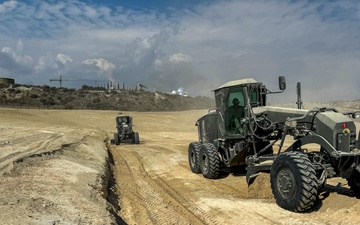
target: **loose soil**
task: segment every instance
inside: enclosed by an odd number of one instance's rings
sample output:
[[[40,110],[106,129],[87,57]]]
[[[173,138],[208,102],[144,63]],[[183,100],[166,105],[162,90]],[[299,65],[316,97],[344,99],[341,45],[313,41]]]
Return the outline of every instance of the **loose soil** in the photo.
[[[1,224],[358,224],[359,199],[353,197],[346,184],[346,180],[339,178],[329,180],[327,188],[320,193],[320,198],[313,210],[307,213],[292,213],[277,206],[271,192],[269,174],[263,173],[248,187],[246,181],[244,171],[222,172],[220,179],[210,180],[190,171],[188,163],[187,148],[189,143],[197,140],[196,119],[208,111],[204,110],[173,112],[126,112],[133,117],[134,129],[140,133],[141,145],[123,144],[116,146],[109,144],[115,130],[115,117],[118,111],[109,111],[23,110],[2,108],[0,122],[0,212]]]

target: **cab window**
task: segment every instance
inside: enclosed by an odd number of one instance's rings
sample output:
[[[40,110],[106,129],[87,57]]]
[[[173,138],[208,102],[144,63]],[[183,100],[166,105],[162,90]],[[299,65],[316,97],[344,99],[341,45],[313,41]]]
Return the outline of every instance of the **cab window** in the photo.
[[[227,104],[226,119],[226,126],[227,134],[231,136],[236,135],[242,135],[243,133],[243,126],[240,122],[243,117],[244,119],[245,113],[245,100],[242,87],[236,87],[234,88],[230,88],[229,93]]]
[[[216,104],[216,108],[222,108],[223,106],[223,104],[222,93],[217,93],[219,94],[216,94],[215,98]]]
[[[227,105],[228,107],[232,106],[232,102],[236,97],[239,101],[239,105],[241,106],[245,106],[245,102],[244,97],[242,90],[242,87],[237,87],[239,88],[234,88],[230,89],[229,94]]]

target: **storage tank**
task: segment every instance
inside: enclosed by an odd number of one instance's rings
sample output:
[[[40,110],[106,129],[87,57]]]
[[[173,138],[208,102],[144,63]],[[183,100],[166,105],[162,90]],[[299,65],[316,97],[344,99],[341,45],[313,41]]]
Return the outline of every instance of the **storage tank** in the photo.
[[[0,76],[0,84],[15,84],[15,80],[11,78],[1,78]]]

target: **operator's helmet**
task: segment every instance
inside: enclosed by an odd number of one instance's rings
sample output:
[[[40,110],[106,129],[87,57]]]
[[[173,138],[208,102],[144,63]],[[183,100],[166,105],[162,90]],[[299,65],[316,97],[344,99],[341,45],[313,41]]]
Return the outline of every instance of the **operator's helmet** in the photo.
[[[238,99],[239,98],[234,98],[232,101],[233,104],[239,104],[240,103]]]

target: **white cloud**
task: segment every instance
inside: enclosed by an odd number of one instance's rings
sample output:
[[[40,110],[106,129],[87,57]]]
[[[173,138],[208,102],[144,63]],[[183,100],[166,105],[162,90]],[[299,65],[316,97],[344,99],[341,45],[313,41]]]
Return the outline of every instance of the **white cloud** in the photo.
[[[84,9],[84,13],[87,17],[95,19],[97,16],[98,18],[98,14],[97,10],[92,7],[89,6],[85,6]]]
[[[157,59],[154,61],[154,66],[156,70],[158,70],[162,68],[163,66],[163,62],[161,60]]]
[[[169,61],[175,63],[190,62],[191,62],[191,57],[188,55],[180,53],[175,53],[177,54],[174,54],[169,57]]]
[[[25,55],[23,51],[24,49],[24,45],[21,39],[19,39],[15,50],[13,48],[9,47],[3,47],[1,51],[3,53],[4,53],[9,56],[16,62],[23,65],[28,65],[32,64],[33,60],[34,59],[30,56],[28,55]]]
[[[36,73],[40,73],[45,70],[48,64],[47,65],[46,58],[44,57],[40,57],[37,62],[37,63],[34,67],[34,69]]]
[[[8,11],[10,11],[16,8],[18,4],[18,2],[14,0],[9,0],[11,1],[6,1],[2,3],[4,4],[0,4],[0,14],[4,13]]]
[[[65,54],[60,53],[56,56],[57,57],[55,58],[63,64],[65,64],[69,62],[70,63],[73,61],[71,57]]]
[[[87,59],[83,61],[84,64],[91,65],[96,65],[100,70],[105,71],[112,71],[117,67],[112,63],[110,62],[105,59],[101,58],[97,58],[99,59]]]
[[[83,63],[87,65],[95,65],[99,70],[99,75],[107,78],[111,80],[113,80],[112,76],[113,76],[114,71],[116,70],[116,66],[112,63],[107,60],[102,58],[97,58],[99,59],[87,59],[82,62]]]

